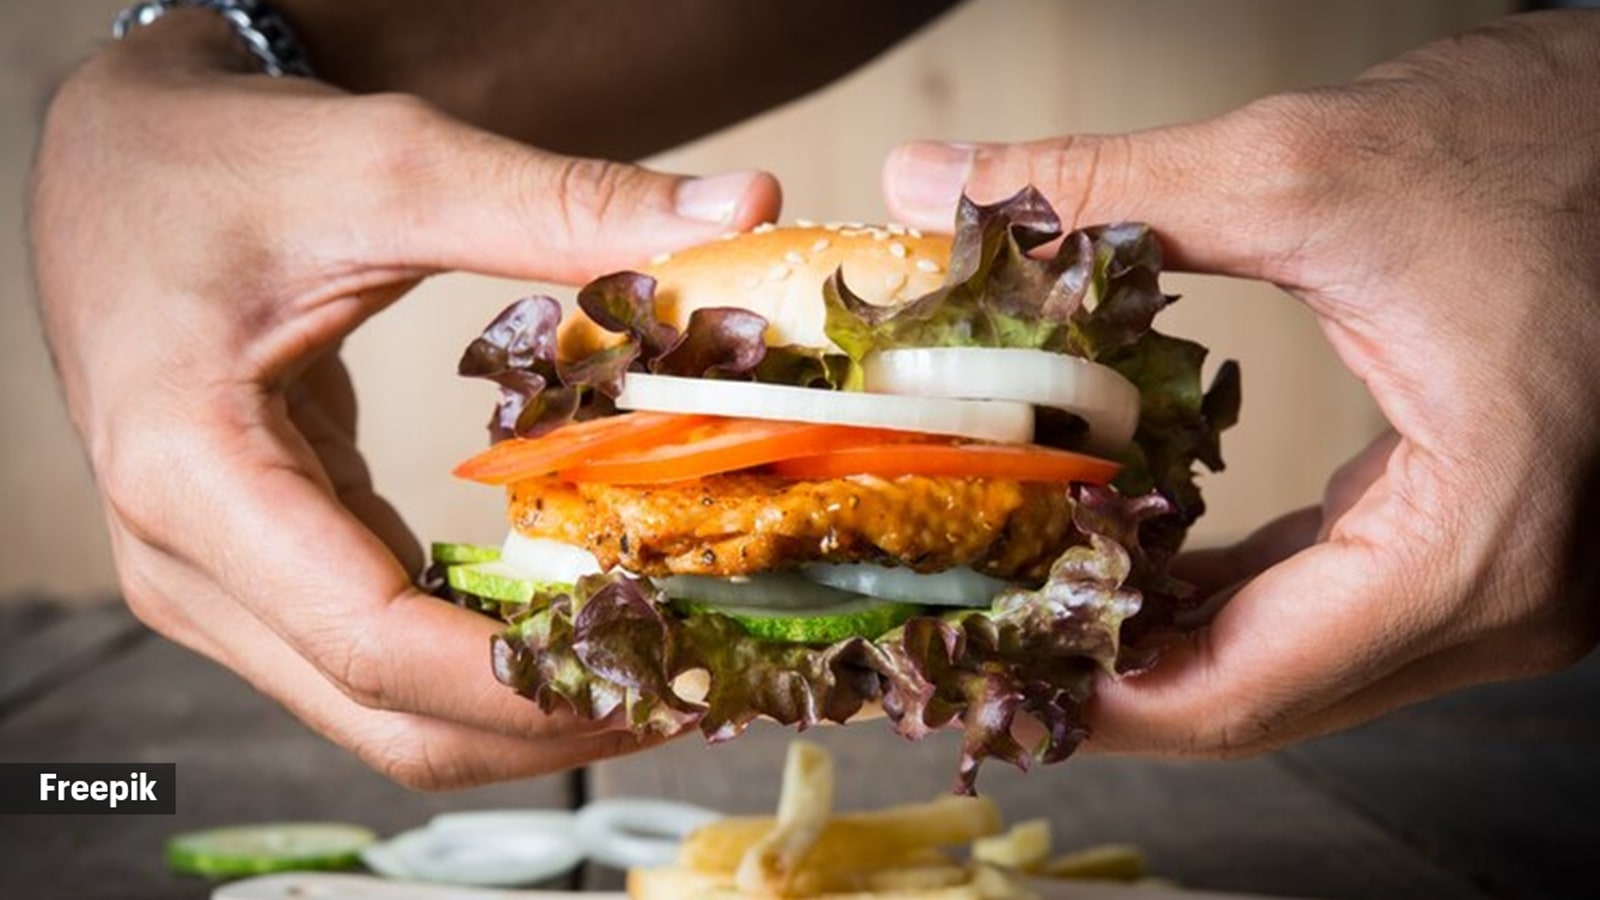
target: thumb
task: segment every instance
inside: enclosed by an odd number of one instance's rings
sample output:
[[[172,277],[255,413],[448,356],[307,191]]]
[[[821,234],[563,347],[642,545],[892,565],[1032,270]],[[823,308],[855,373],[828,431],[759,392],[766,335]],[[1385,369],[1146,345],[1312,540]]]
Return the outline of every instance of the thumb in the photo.
[[[1222,607],[1211,624],[1168,648],[1158,667],[1137,676],[1100,684],[1092,717],[1095,745],[1100,751],[1231,756],[1258,752],[1326,730],[1326,711],[1404,667],[1449,645],[1458,630],[1415,574],[1403,568],[1392,553],[1351,542],[1333,540],[1296,553],[1245,583]],[[1391,708],[1395,699],[1373,698],[1343,724],[1371,718]]]
[[[620,162],[562,156],[475,129],[423,107],[406,114],[418,118],[385,175],[375,221],[399,224],[387,241],[392,266],[468,272],[579,284],[605,272],[638,265],[652,256],[776,218],[782,200],[776,178],[759,171],[735,171],[698,178],[667,174]]]
[[[1217,119],[1123,135],[1068,136],[1018,144],[913,142],[892,150],[884,166],[884,195],[894,217],[911,225],[934,230],[949,230],[962,191],[980,203],[994,202],[1032,184],[1051,200],[1067,229],[1111,221],[1144,221],[1160,233],[1171,267],[1274,280],[1285,274],[1281,265],[1302,242],[1314,178],[1305,115],[1286,112],[1287,98],[1272,98]]]

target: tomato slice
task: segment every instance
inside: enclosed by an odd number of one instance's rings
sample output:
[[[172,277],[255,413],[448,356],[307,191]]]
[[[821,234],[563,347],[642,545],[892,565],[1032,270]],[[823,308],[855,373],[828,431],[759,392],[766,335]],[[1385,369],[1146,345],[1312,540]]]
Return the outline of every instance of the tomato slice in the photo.
[[[990,478],[1029,481],[1067,481],[1106,484],[1121,470],[1117,463],[1078,453],[1030,445],[958,444],[942,443],[859,445],[818,454],[794,457],[772,463],[774,473],[797,480],[824,480],[856,475],[873,475],[890,478],[905,475],[972,478]]]
[[[848,426],[735,418],[713,418],[677,435],[673,442],[644,447],[632,452],[619,453],[559,471],[561,477],[570,481],[619,484],[640,484],[682,481],[765,465],[799,456],[814,456],[866,445],[889,449],[910,442],[948,439],[914,433]]]
[[[485,451],[459,464],[453,472],[458,477],[487,484],[505,484],[554,472],[564,468],[581,465],[611,454],[669,441],[709,421],[711,417],[647,412],[635,412],[567,424],[536,438],[526,439],[516,438],[500,441]]]

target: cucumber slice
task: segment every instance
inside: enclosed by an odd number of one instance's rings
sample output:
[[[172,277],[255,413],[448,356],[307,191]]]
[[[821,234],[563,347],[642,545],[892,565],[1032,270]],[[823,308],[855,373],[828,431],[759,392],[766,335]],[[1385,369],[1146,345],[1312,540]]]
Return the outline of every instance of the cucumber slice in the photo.
[[[942,606],[989,607],[994,598],[1010,588],[1006,582],[964,567],[952,569],[937,573],[920,573],[907,569],[865,564],[840,564],[816,563],[805,566],[801,571],[808,578],[837,589],[892,600]]]
[[[376,841],[376,835],[368,828],[344,823],[273,823],[228,827],[176,834],[168,839],[165,849],[166,862],[174,871],[208,877],[235,877],[298,870],[320,870],[349,868],[360,862],[360,850]]]
[[[690,611],[717,613],[731,618],[752,636],[768,640],[797,643],[830,643],[856,636],[874,638],[902,624],[921,610],[919,605],[861,597],[846,602],[808,610],[774,609],[758,607],[711,604],[700,601],[683,601]]]
[[[453,589],[487,599],[514,604],[529,604],[538,593],[572,590],[570,584],[529,579],[518,569],[501,560],[450,566],[446,571],[446,581]]]
[[[456,543],[434,542],[431,546],[431,559],[435,564],[448,566],[492,561],[501,558],[501,548],[493,546]]]
[[[803,610],[832,606],[859,598],[859,594],[831,587],[793,573],[784,572],[728,577],[689,575],[674,575],[655,579],[656,586],[670,598],[697,601],[722,606],[769,608],[775,610]]]

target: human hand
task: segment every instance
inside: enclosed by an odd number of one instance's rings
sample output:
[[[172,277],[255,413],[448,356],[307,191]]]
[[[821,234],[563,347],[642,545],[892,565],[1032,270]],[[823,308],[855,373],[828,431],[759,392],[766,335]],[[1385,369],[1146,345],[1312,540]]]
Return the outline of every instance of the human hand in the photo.
[[[43,318],[75,423],[89,448],[111,530],[118,572],[129,606],[151,627],[231,668],[314,727],[405,785],[440,788],[551,771],[636,747],[633,737],[567,716],[546,716],[494,680],[488,660],[493,623],[414,591],[421,551],[392,508],[374,492],[354,439],[355,399],[336,352],[343,336],[430,273],[456,269],[571,283],[774,215],[778,188],[769,176],[741,172],[693,182],[623,165],[555,156],[476,130],[401,95],[353,97],[316,82],[247,74],[227,33],[208,13],[176,13],[94,58],[66,84],[50,111],[38,159],[30,220]]]
[[[1091,717],[1097,749],[1195,755],[1242,755],[1358,723],[1405,704],[1471,684],[1552,672],[1585,656],[1600,634],[1600,263],[1600,144],[1600,12],[1571,12],[1514,18],[1380,65],[1349,86],[1274,96],[1214,120],[1122,136],[1070,137],[1019,145],[906,145],[890,156],[885,172],[886,197],[899,220],[931,229],[947,225],[961,186],[985,203],[1032,182],[1080,224],[1132,218],[1153,224],[1178,268],[1262,279],[1278,284],[1312,308],[1340,359],[1365,383],[1393,428],[1333,476],[1321,506],[1288,514],[1236,546],[1181,556],[1181,572],[1210,594],[1231,595],[1208,626],[1176,645],[1149,674],[1102,684]]]

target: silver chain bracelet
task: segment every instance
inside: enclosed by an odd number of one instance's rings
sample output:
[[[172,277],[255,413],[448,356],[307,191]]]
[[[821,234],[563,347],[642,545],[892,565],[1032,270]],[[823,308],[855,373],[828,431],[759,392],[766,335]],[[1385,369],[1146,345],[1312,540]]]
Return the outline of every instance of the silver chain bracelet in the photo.
[[[291,75],[305,77],[315,77],[303,48],[282,16],[262,0],[145,0],[122,11],[115,19],[112,30],[113,37],[120,40],[135,28],[149,25],[174,9],[187,8],[204,8],[218,13],[270,76]]]

